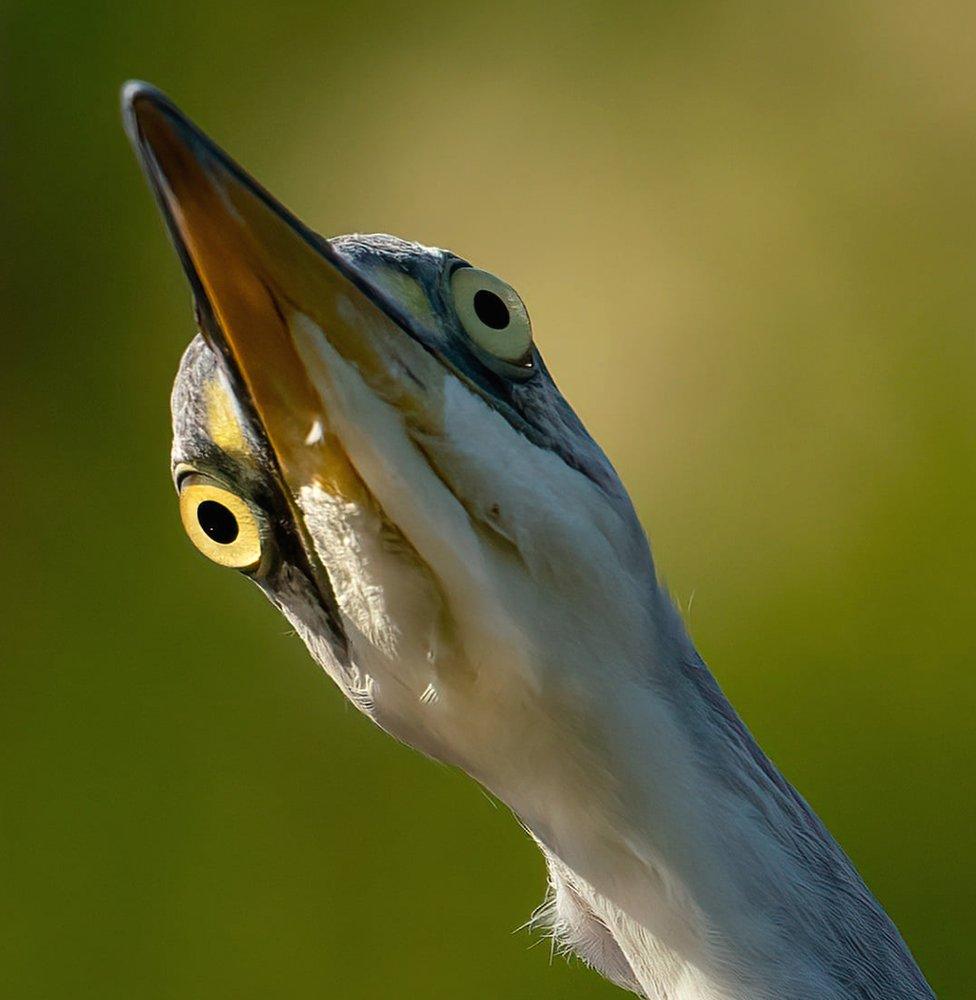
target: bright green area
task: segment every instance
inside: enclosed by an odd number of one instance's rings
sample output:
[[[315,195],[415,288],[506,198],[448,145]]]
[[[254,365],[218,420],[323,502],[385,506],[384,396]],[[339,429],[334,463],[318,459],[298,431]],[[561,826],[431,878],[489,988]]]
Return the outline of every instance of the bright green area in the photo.
[[[510,279],[525,295],[551,369],[630,483],[670,583],[708,660],[761,741],[829,823],[904,932],[941,998],[970,996],[974,913],[973,795],[976,525],[976,8],[966,3],[395,5],[193,2],[49,4],[8,1],[0,12],[3,356],[1,371],[3,564],[0,682],[0,995],[16,1000],[609,997],[616,991],[514,932],[544,893],[543,864],[517,824],[467,780],[396,745],[346,706],[254,587],[201,559],[183,537],[167,472],[169,384],[193,323],[182,277],[118,124],[116,89],[130,75],[158,83],[290,205],[324,232],[385,230],[453,248]]]

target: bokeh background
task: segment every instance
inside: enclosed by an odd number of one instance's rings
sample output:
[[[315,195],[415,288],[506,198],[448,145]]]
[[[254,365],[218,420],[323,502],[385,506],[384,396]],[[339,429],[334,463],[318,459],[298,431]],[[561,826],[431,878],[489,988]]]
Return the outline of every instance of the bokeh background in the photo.
[[[976,911],[973,813],[976,521],[976,6],[966,2],[423,4],[231,3],[220,0],[66,4],[6,0],[0,9],[2,263],[2,661],[0,665],[0,995],[14,1000],[135,998],[613,997],[614,989],[517,929],[544,893],[543,863],[516,823],[469,781],[396,745],[345,705],[256,588],[201,559],[183,537],[168,476],[168,392],[180,352],[193,331],[187,289],[118,123],[117,88],[130,75],[161,85],[290,206],[324,233],[384,230],[457,250],[520,288],[550,367],[633,491],[663,572],[717,676],[769,752],[821,813],[899,925],[940,997],[970,996]]]

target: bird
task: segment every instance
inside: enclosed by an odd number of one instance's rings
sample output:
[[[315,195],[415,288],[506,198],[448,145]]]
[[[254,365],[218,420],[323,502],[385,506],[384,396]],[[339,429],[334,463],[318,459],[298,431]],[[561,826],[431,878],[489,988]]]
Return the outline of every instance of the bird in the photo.
[[[897,929],[813,810],[761,750],[699,655],[655,567],[646,535],[619,475],[558,389],[538,350],[526,305],[510,284],[451,252],[386,235],[320,236],[296,218],[155,87],[133,80],[122,91],[122,119],[192,289],[197,331],[182,357],[172,394],[172,471],[184,532],[205,557],[252,580],[291,623],[316,662],[355,706],[394,738],[465,772],[510,808],[546,858],[549,889],[532,922],[612,983],[649,1000],[913,1000],[935,996]]]

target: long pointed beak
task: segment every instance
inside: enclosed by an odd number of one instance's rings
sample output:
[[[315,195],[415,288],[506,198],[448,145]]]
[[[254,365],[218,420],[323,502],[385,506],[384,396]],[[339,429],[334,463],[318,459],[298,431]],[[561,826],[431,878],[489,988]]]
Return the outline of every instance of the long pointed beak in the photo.
[[[358,492],[355,474],[328,432],[327,418],[290,329],[289,318],[299,312],[312,318],[339,351],[365,371],[380,369],[382,361],[375,350],[378,336],[402,336],[410,321],[343,261],[325,240],[315,235],[269,194],[154,87],[132,81],[123,89],[122,104],[125,127],[153,190],[195,296],[203,335],[222,359],[241,402],[251,408],[279,464],[285,485],[295,497],[302,486],[316,480],[337,494],[352,498]]]
[[[257,183],[154,87],[133,81],[122,90],[122,114],[127,133],[152,188],[194,294],[201,332],[222,362],[237,399],[257,432],[263,434],[277,468],[273,470],[302,550],[294,553],[316,588],[331,625],[333,650],[341,662],[347,643],[333,591],[298,503],[303,489],[313,484],[342,499],[363,503],[368,494],[336,435],[330,430],[328,414],[307,366],[308,340],[296,340],[296,315],[308,316],[341,356],[382,383],[388,367],[383,352],[413,334],[410,318],[337,255],[328,242],[314,234]],[[401,403],[410,402],[410,388],[395,386]]]

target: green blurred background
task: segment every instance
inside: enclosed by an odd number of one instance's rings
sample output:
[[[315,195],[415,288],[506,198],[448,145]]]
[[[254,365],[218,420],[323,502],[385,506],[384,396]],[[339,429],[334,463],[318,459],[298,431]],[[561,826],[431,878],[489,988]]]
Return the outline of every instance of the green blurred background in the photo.
[[[513,819],[467,780],[396,745],[345,705],[257,589],[202,560],[183,537],[168,476],[168,388],[193,324],[184,281],[118,123],[117,88],[130,75],[156,82],[312,225],[326,233],[383,230],[454,249],[511,280],[529,303],[541,347],[563,388],[631,486],[664,573],[706,658],[760,740],[832,828],[899,925],[940,997],[971,997],[974,924],[973,790],[976,525],[976,7],[967,2],[425,4],[5,2],[0,10],[3,352],[0,379],[4,572],[0,676],[0,997],[21,998],[613,997],[615,990],[516,929],[544,894],[543,863]]]

